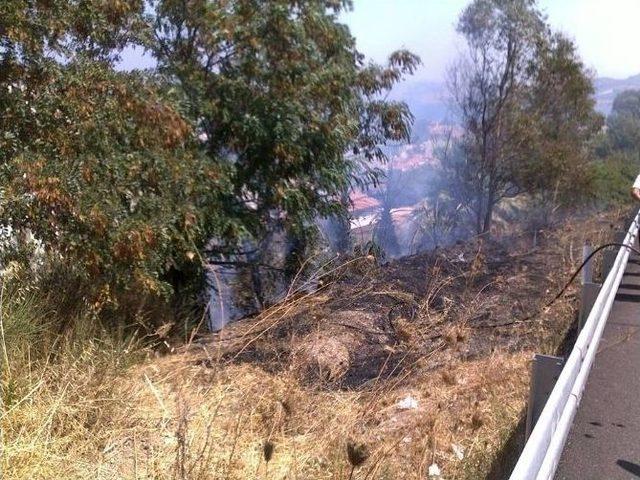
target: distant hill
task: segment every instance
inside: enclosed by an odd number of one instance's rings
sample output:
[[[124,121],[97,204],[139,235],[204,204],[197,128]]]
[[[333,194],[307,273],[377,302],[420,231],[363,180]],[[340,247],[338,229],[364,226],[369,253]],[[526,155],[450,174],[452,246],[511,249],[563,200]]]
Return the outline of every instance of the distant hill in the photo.
[[[446,122],[452,118],[448,108],[446,83],[430,80],[420,80],[410,79],[395,87],[390,98],[407,102],[416,119],[413,131],[413,142],[424,141],[428,125],[432,122]],[[624,79],[617,79],[605,77],[596,78],[594,82],[595,90],[596,109],[606,116],[610,113],[615,96],[622,91],[632,89],[640,89],[640,74]]]
[[[633,89],[637,90],[640,89],[640,74],[623,79],[616,79],[604,77],[595,79],[594,84],[596,91],[595,97],[596,101],[596,109],[605,115],[608,115],[611,111],[614,100],[617,94],[623,91]]]

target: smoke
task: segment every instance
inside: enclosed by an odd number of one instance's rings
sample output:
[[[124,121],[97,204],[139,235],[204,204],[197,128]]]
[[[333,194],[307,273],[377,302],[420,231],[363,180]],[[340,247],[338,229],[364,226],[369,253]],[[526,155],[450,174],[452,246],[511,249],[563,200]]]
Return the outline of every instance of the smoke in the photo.
[[[316,220],[319,236],[307,245],[300,245],[301,240],[292,236],[280,225],[274,224],[268,234],[258,243],[247,243],[240,253],[211,255],[207,272],[208,316],[210,329],[217,332],[230,322],[257,313],[265,307],[281,301],[290,289],[293,273],[298,280],[304,281],[305,273],[299,274],[297,267],[292,270],[290,262],[297,252],[313,247],[319,259],[339,253],[351,253],[355,251],[382,251],[384,259],[388,260],[449,245],[470,235],[470,229],[463,227],[465,211],[461,209],[448,167],[458,133],[451,125],[433,122],[426,126],[421,138],[429,138],[425,141],[392,147],[387,152],[390,158],[383,181],[375,188],[353,191],[350,196],[351,218],[333,217]]]
[[[458,154],[456,146],[461,133],[457,127],[439,122],[432,122],[424,125],[425,131],[413,137],[425,140],[397,147],[390,157],[385,177],[379,187],[352,193],[352,220],[351,237],[356,244],[374,243],[383,250],[387,259],[400,257],[449,245],[472,234],[467,225],[468,214],[465,210],[464,194],[456,184],[456,176],[452,169]]]

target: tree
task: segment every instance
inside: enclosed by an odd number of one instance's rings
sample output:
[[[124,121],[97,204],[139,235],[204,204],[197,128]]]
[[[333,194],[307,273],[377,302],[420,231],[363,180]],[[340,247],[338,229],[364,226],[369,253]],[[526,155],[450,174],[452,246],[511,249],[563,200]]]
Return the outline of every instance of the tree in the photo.
[[[100,307],[127,294],[142,300],[146,294],[174,294],[187,284],[202,285],[203,256],[210,251],[232,255],[241,252],[260,263],[257,247],[270,233],[284,226],[298,241],[291,258],[305,254],[304,242],[316,216],[344,212],[343,195],[354,182],[376,182],[378,177],[377,163],[385,160],[381,145],[408,137],[411,116],[405,104],[384,101],[381,96],[416,66],[418,58],[406,51],[392,53],[387,67],[365,64],[347,28],[336,20],[340,11],[350,6],[349,1],[253,1],[165,0],[147,3],[139,0],[57,2],[8,0],[0,12],[0,180],[0,222],[11,227],[16,238],[31,235],[43,244],[47,258],[85,281],[87,300]],[[119,72],[114,66],[123,47],[143,44],[158,59],[158,68],[148,72]]]
[[[640,147],[640,90],[628,90],[620,93],[615,97],[611,113],[607,119],[608,135],[611,147],[615,150],[630,151],[636,152]]]
[[[412,73],[419,59],[407,51],[392,53],[387,66],[365,65],[346,26],[338,22],[338,13],[351,6],[349,1],[319,0],[259,2],[247,0],[220,3],[197,0],[186,3],[181,0],[157,1],[153,42],[149,46],[157,59],[161,71],[184,92],[190,117],[206,140],[205,151],[211,163],[230,171],[234,200],[225,206],[227,215],[240,220],[245,230],[225,237],[227,248],[236,249],[243,235],[258,240],[266,235],[276,219],[297,237],[313,226],[314,219],[343,213],[345,193],[357,182],[376,183],[380,174],[376,164],[386,159],[381,147],[388,142],[408,139],[411,116],[405,104],[387,101],[381,96],[406,74]]]
[[[136,40],[142,17],[142,2],[34,2],[12,1],[4,3],[0,24],[0,106],[4,114],[0,120],[0,223],[10,227],[17,238],[35,237],[43,245],[45,258],[82,280],[88,291],[77,293],[96,307],[115,303],[123,293],[135,291],[138,297],[169,293],[173,268],[199,275],[198,251],[212,234],[229,230],[229,219],[218,215],[229,185],[222,167],[204,161],[194,129],[177,108],[177,98],[160,82],[146,74],[117,72],[113,66],[121,48]],[[19,252],[2,251],[3,264]]]
[[[542,17],[531,0],[504,1],[498,0],[476,0],[461,13],[457,31],[464,36],[467,44],[467,53],[451,71],[450,80],[450,93],[464,129],[463,142],[467,158],[465,180],[474,197],[471,207],[475,214],[475,226],[477,233],[485,233],[489,231],[495,205],[505,196],[514,195],[517,191],[511,180],[512,165],[521,157],[523,147],[512,122],[522,85],[528,81],[530,65],[535,54],[536,43],[544,32]]]
[[[389,168],[385,176],[385,181],[382,187],[379,197],[381,201],[381,210],[377,218],[373,233],[373,240],[384,253],[388,257],[396,257],[402,254],[402,248],[399,242],[391,210],[398,206],[396,203],[403,184],[402,173]]]
[[[533,73],[520,117],[528,128],[530,152],[516,170],[517,182],[522,188],[539,196],[548,215],[561,201],[569,199],[574,202],[579,198],[587,196],[590,190],[589,168],[591,160],[590,141],[601,129],[604,119],[595,111],[594,90],[590,73],[586,70],[572,42],[561,34],[549,34],[537,47]]]
[[[349,214],[350,203],[349,190],[345,189],[341,196],[341,200],[344,206],[342,213],[328,217],[324,223],[324,229],[326,232],[327,240],[333,251],[340,254],[352,253],[353,245],[351,234],[351,220]]]
[[[624,203],[628,198],[629,187],[633,182],[638,173],[640,166],[640,90],[628,90],[618,93],[614,100],[612,110],[606,121],[607,128],[599,134],[595,143],[595,152],[597,157],[591,166],[591,175],[594,185],[594,196],[596,200],[606,203],[613,204]]]
[[[413,236],[413,244],[417,244],[416,250],[427,249],[436,249],[446,244],[455,238],[455,230],[458,225],[459,212],[455,204],[445,191],[441,191],[436,195],[432,196],[428,200],[423,202],[413,216],[413,220],[416,226]]]
[[[457,28],[467,42],[467,52],[451,71],[450,92],[464,132],[460,141],[464,154],[462,158],[456,156],[453,169],[460,184],[456,189],[465,191],[467,207],[473,212],[475,229],[478,234],[489,232],[495,207],[502,199],[525,193],[558,192],[565,187],[576,185],[576,173],[587,164],[586,143],[598,130],[600,121],[593,108],[591,79],[577,55],[573,44],[563,36],[552,33],[534,0],[475,0],[462,13]]]

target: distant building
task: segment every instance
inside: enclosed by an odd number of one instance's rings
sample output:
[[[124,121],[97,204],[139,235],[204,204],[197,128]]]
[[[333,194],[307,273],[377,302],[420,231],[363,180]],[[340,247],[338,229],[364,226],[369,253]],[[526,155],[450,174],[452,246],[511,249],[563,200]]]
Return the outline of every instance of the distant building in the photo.
[[[452,139],[459,139],[463,131],[455,125],[439,122],[422,123],[422,134],[419,138],[428,140],[402,145],[395,145],[391,148],[387,148],[386,152],[389,157],[389,163],[378,166],[392,171],[406,173],[421,169],[421,177],[413,178],[411,174],[403,175],[408,188],[416,188],[416,182],[425,179],[425,166],[437,171],[440,167],[439,150],[446,147]],[[353,242],[362,244],[372,240],[376,226],[380,219],[382,211],[381,201],[372,196],[373,194],[358,190],[351,194],[351,233]],[[404,253],[412,251],[416,229],[416,211],[422,207],[424,199],[416,199],[409,196],[401,200],[396,199],[391,202],[394,207],[389,211],[397,239]],[[385,187],[385,179],[381,178],[382,184],[380,193],[384,192]]]
[[[361,191],[354,191],[350,198],[352,204],[351,211],[351,220],[350,225],[352,238],[357,243],[365,243],[371,239],[373,234],[373,229],[378,218],[381,205],[380,201],[372,197]]]

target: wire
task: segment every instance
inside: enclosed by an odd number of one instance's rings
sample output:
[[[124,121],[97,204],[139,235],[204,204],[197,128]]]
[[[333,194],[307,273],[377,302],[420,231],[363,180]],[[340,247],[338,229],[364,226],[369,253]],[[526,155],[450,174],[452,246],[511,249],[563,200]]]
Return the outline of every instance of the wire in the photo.
[[[615,247],[626,248],[640,256],[640,250],[623,243],[611,242],[599,246],[589,254],[579,267],[574,272],[570,278],[556,296],[532,314],[524,318],[513,321],[500,324],[495,324],[479,326],[476,328],[494,328],[508,326],[523,323],[531,320],[550,307],[559,299],[563,296],[575,279],[594,256],[601,251],[607,248]]]
[[[589,262],[594,255],[607,248],[614,247],[628,248],[628,249],[637,254],[640,255],[640,251],[629,245],[621,243],[617,243],[614,242],[610,243],[604,244],[598,247],[593,251],[587,257],[573,274],[569,280],[556,296],[552,300],[546,304],[543,308],[548,308],[564,294],[567,289],[573,282],[578,275]]]

